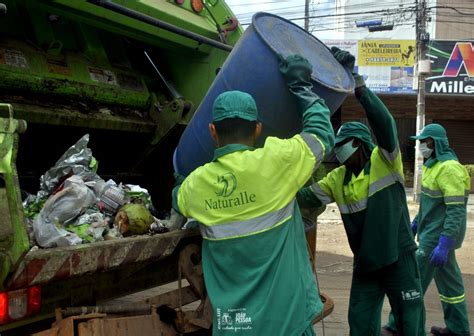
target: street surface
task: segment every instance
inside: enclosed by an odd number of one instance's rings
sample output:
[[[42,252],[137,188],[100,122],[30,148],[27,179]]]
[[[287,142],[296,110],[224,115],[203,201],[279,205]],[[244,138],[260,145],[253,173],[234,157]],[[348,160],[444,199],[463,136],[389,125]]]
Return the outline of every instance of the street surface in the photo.
[[[315,328],[318,336],[338,336],[349,335],[347,316],[352,269],[352,253],[349,247],[339,212],[335,204],[330,204],[322,215],[318,216],[317,245],[317,272],[321,292],[328,294],[335,302],[334,312],[324,320],[324,331],[322,323],[318,323]],[[474,195],[471,194],[468,209],[468,227],[463,245],[460,249],[456,250],[457,259],[463,274],[464,283],[470,321],[471,333],[474,329]],[[433,280],[425,297],[425,303],[427,318],[427,334],[430,335],[429,330],[432,325],[444,326],[443,315],[436,287]],[[390,307],[387,298],[384,303],[382,322],[386,322]],[[414,218],[418,207],[415,203],[409,201],[410,217]]]

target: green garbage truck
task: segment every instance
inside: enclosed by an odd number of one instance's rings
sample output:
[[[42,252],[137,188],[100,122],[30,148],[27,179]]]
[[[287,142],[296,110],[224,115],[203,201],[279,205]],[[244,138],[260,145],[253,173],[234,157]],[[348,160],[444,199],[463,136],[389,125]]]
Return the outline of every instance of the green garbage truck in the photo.
[[[0,232],[0,332],[53,316],[56,307],[90,306],[115,297],[176,281],[181,273],[193,277],[179,267],[183,249],[190,245],[199,246],[199,234],[192,230],[180,230],[154,235],[144,235],[72,246],[45,248],[33,247],[28,236],[28,226],[22,203],[26,194],[36,194],[41,176],[51,167],[66,149],[85,134],[89,134],[89,145],[98,164],[98,172],[102,178],[143,186],[148,189],[156,209],[170,210],[170,192],[174,183],[172,161],[173,151],[186,124],[201,101],[233,46],[242,34],[242,29],[223,0],[2,0],[0,4]],[[195,267],[199,262],[195,252],[187,251]],[[191,293],[179,295],[181,305]],[[194,286],[192,293],[203,293]]]

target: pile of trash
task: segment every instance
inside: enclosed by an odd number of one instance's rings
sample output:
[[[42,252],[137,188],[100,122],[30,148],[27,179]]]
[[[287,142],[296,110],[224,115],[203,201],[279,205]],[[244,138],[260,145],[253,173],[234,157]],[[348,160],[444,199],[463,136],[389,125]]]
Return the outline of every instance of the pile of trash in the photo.
[[[152,215],[157,212],[153,207],[150,195],[147,190],[137,185],[119,184],[112,180],[104,181],[97,173],[98,163],[87,146],[90,136],[86,134],[74,145],[69,148],[61,157],[40,179],[40,189],[37,195],[29,195],[23,202],[26,217],[30,225],[29,230],[30,240],[42,248],[69,246],[150,233],[161,233],[181,228],[184,223],[184,218],[172,210],[169,220],[161,220]]]

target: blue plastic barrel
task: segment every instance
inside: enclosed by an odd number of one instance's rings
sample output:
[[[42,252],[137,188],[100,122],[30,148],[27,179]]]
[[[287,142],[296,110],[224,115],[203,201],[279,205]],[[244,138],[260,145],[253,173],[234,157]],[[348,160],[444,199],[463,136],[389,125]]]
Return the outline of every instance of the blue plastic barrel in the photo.
[[[300,27],[287,20],[272,14],[258,13],[253,16],[253,21],[233,49],[183,134],[175,151],[173,160],[175,170],[182,175],[186,176],[196,168],[212,160],[215,147],[207,126],[212,120],[212,106],[215,99],[220,93],[230,90],[238,90],[250,93],[256,101],[260,120],[264,126],[258,145],[262,145],[267,136],[276,136],[282,138],[288,138],[301,131],[302,122],[296,109],[295,98],[290,94],[279,70],[278,54],[285,58],[291,54],[300,54],[309,60],[313,67],[312,81],[314,86],[312,90],[325,100],[332,113],[340,107],[347,96],[354,88],[354,82],[351,73],[339,64],[325,45]]]

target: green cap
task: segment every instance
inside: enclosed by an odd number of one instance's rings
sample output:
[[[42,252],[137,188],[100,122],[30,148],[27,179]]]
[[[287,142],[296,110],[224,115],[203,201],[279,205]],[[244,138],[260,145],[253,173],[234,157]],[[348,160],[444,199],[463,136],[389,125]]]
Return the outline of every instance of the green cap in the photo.
[[[360,122],[345,122],[340,128],[336,135],[335,144],[337,145],[345,141],[350,138],[357,138],[362,141],[367,143],[372,144],[372,139],[370,130],[367,126]]]
[[[440,139],[447,139],[447,135],[446,131],[443,126],[442,126],[438,124],[434,123],[428,125],[424,127],[420,134],[416,136],[411,136],[410,139],[415,140],[423,140],[427,138]]]
[[[257,107],[255,101],[251,95],[247,93],[239,91],[228,91],[219,95],[214,102],[213,107],[213,122],[219,121],[230,118],[238,118],[250,121],[256,121],[258,117]]]

